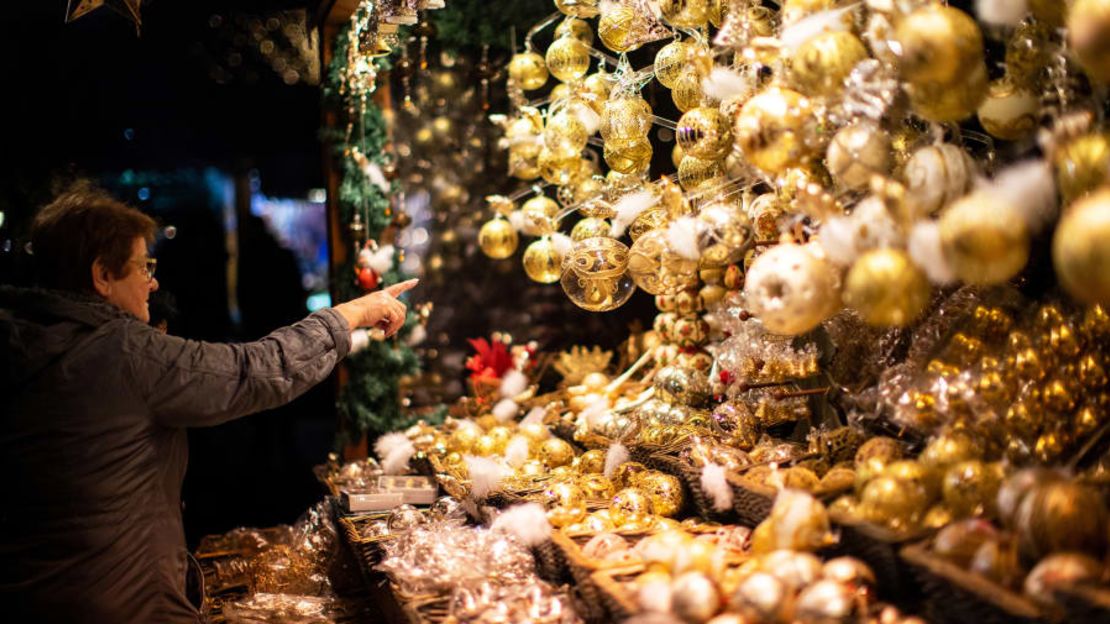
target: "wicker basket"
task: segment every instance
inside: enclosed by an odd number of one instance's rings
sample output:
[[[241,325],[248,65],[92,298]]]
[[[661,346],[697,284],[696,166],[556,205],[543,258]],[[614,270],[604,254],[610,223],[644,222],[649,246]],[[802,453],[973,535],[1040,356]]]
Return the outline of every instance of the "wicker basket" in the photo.
[[[644,566],[639,564],[620,567],[601,569],[591,575],[591,581],[598,591],[599,604],[605,609],[605,616],[603,621],[616,622],[627,619],[635,615],[640,611],[636,598],[625,586],[625,582],[637,576],[644,571]]]
[[[916,531],[908,533],[901,533],[839,514],[833,514],[831,520],[839,530],[840,539],[833,551],[839,555],[855,557],[865,562],[879,579],[878,590],[882,598],[906,607],[914,607],[920,604],[923,597],[920,584],[916,582],[912,571],[907,563],[900,555],[900,550],[906,545],[929,537],[930,531]]]
[[[949,623],[956,624],[1029,624],[1046,621],[1046,614],[1034,603],[1026,597],[963,568],[928,551],[929,542],[925,541],[903,547],[900,554],[910,566],[924,593],[924,616],[935,624]]]
[[[749,526],[755,527],[770,515],[777,491],[772,487],[750,481],[739,475],[728,474],[726,478],[733,491],[733,508],[740,523]]]

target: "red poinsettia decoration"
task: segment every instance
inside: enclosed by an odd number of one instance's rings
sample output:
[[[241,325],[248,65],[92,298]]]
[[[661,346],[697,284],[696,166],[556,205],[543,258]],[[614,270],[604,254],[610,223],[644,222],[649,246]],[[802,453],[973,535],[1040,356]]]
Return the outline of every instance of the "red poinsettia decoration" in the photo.
[[[499,340],[488,341],[484,338],[468,339],[469,344],[474,348],[477,353],[466,360],[466,368],[471,371],[471,380],[489,380],[500,379],[513,365],[512,357],[506,344]]]

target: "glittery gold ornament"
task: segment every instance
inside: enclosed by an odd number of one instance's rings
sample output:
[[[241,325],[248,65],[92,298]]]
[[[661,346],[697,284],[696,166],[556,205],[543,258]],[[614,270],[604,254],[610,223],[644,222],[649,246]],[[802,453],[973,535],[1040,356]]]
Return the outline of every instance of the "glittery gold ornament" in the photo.
[[[555,38],[569,35],[577,39],[588,46],[592,44],[594,37],[593,31],[590,26],[586,21],[572,17],[567,17],[559,23],[555,30]]]
[[[550,234],[554,231],[553,218],[559,213],[559,206],[555,201],[544,195],[537,195],[524,202],[521,208],[521,215],[523,219],[522,233],[531,236],[538,236]]]
[[[900,69],[903,79],[915,83],[934,83],[950,85],[962,81],[970,70],[983,63],[983,42],[982,35],[974,19],[958,9],[936,4],[929,4],[915,10],[900,20],[896,27],[895,37],[902,49]]]
[[[707,99],[702,88],[702,76],[693,66],[688,66],[681,70],[674,83],[672,90],[672,99],[679,111],[686,112],[704,105]]]
[[[615,495],[615,488],[612,482],[602,474],[598,473],[591,473],[582,476],[579,482],[580,486],[589,500],[608,500]]]
[[[923,488],[929,500],[934,500],[941,495],[941,475],[920,462],[916,460],[898,460],[889,463],[883,471],[881,475],[916,484]]]
[[[665,231],[656,229],[648,232],[636,238],[629,251],[628,274],[641,289],[650,294],[657,295],[665,293],[672,293],[697,284],[697,262],[683,257],[671,250]]]
[[[642,525],[653,512],[651,498],[642,490],[635,487],[627,487],[617,492],[611,501],[609,509],[611,521],[618,527],[629,525]]]
[[[950,466],[960,462],[978,458],[982,452],[979,444],[970,434],[959,430],[942,433],[929,442],[919,457],[920,462],[933,470],[944,471]]]
[[[605,141],[603,152],[604,160],[612,170],[627,174],[647,170],[653,154],[652,143],[645,137],[631,139],[624,139],[610,138]]]
[[[686,155],[679,165],[677,175],[680,186],[688,192],[703,188],[713,188],[723,182],[723,171],[719,161],[707,160]]]
[[[1024,220],[1004,199],[988,192],[975,192],[957,201],[942,214],[939,225],[942,250],[955,275],[965,283],[984,285],[1003,283],[1017,274],[1025,266],[1030,250],[1029,233]]]
[[[813,152],[809,144],[812,139],[815,121],[809,100],[799,92],[779,87],[770,87],[751,98],[741,109],[734,126],[734,136],[749,161],[766,172],[780,173],[790,167],[802,164]]]
[[[624,95],[607,100],[604,105],[600,120],[599,130],[601,137],[607,141],[612,139],[629,140],[642,139],[646,137],[651,125],[652,110],[646,101],[637,95]]]
[[[860,39],[849,31],[835,31],[823,33],[811,38],[801,45],[794,54],[791,69],[791,76],[799,91],[808,95],[829,97],[842,91],[844,81],[857,64],[868,57],[867,51]]]
[[[785,335],[795,335],[807,332],[834,313],[839,307],[840,284],[835,269],[808,246],[780,243],[758,256],[748,270],[744,285],[744,297],[750,310],[770,332]]]
[[[576,305],[590,311],[608,311],[624,305],[635,289],[635,284],[627,274],[628,248],[620,242],[610,238],[596,237],[579,241],[571,252],[564,259],[563,273],[560,282],[564,291]]]
[[[618,53],[632,51],[641,45],[636,41],[635,32],[639,27],[637,23],[638,19],[634,10],[630,7],[617,5],[601,15],[597,28],[599,38],[608,49]]]
[[[704,206],[698,214],[699,230],[699,242],[702,248],[701,262],[703,266],[723,266],[740,260],[752,241],[753,231],[749,218],[738,206],[720,202],[715,202]]]
[[[1040,105],[1039,99],[1032,91],[1019,87],[1007,77],[992,81],[986,98],[978,109],[978,119],[986,131],[994,137],[1006,140],[1017,140],[1027,136],[1037,127],[1037,116]]]
[[[599,12],[599,0],[553,0],[558,11],[568,16],[586,19],[597,16]]]
[[[533,90],[541,88],[546,82],[548,78],[548,71],[543,57],[533,51],[527,51],[522,53],[515,54],[510,61],[508,70],[510,78],[524,90]]]
[[[1074,0],[1067,17],[1068,42],[1083,69],[1094,81],[1102,83],[1110,82],[1110,0]]]
[[[726,155],[731,150],[732,144],[731,124],[716,107],[697,107],[686,112],[678,121],[676,132],[677,143],[686,155],[708,160],[718,160]]]
[[[558,185],[568,184],[579,168],[579,151],[568,143],[557,143],[552,146],[545,145],[540,151],[537,161],[541,176],[545,181]]]
[[[700,28],[706,26],[709,16],[709,0],[659,0],[658,5],[663,18],[672,26],[678,28]]]
[[[989,78],[984,60],[980,59],[977,64],[968,72],[963,80],[955,83],[934,83],[910,84],[907,88],[910,98],[910,106],[916,114],[929,121],[940,123],[958,122],[974,114],[988,94],[989,86]]]
[[[787,613],[792,613],[793,591],[782,580],[771,574],[764,572],[755,572],[742,579],[729,601],[730,609],[739,614],[742,622],[781,622],[790,621]],[[755,530],[760,531],[763,524]]]
[[[1110,230],[1110,189],[1103,189],[1080,200],[1071,206],[1061,220],[1054,235],[1052,252],[1054,265],[1061,284],[1068,293],[1080,301],[1110,305]]]
[[[1001,466],[977,460],[971,460],[956,464],[948,468],[943,478],[942,493],[945,506],[958,517],[964,517],[989,513],[995,509],[995,503],[1003,476]]]
[[[1102,133],[1089,133],[1073,139],[1058,149],[1053,156],[1053,164],[1056,171],[1057,186],[1062,194],[1065,204],[1072,202],[1103,185],[1110,179],[1110,135]]]
[[[887,174],[891,167],[891,141],[889,135],[875,123],[856,123],[839,130],[830,143],[827,152],[827,162],[829,173],[841,184],[848,188],[860,190],[867,189],[873,176]]]
[[[516,250],[519,240],[517,233],[511,224],[504,218],[497,216],[484,224],[479,232],[478,239],[479,246],[488,257],[495,259],[503,259],[512,255]]]
[[[609,97],[611,90],[610,79],[609,74],[603,71],[599,71],[586,77],[582,82],[579,94],[588,105],[592,108],[594,112],[600,115],[603,109],[604,103]]]
[[[553,468],[570,464],[574,457],[574,452],[570,444],[559,438],[553,438],[544,441],[540,447],[539,454],[539,459],[549,468]]]
[[[682,483],[678,478],[671,475],[653,471],[641,477],[638,481],[636,486],[646,494],[651,502],[651,507],[654,513],[668,517],[673,517],[680,511],[685,501]]]
[[[545,63],[550,74],[562,82],[571,82],[579,80],[586,75],[590,64],[589,47],[579,39],[569,34],[557,38],[548,48],[545,55]]]
[[[931,290],[928,280],[924,274],[903,251],[889,248],[869,251],[856,260],[845,279],[843,297],[845,305],[859,311],[866,321],[873,325],[897,327],[906,325],[918,317],[928,302]]]
[[[591,238],[600,237],[605,237],[609,235],[611,227],[608,221],[604,219],[595,217],[587,217],[578,221],[572,229],[571,235],[571,239],[576,242]]]
[[[794,613],[797,622],[820,622],[826,624],[851,624],[865,620],[866,608],[852,586],[827,579],[821,579],[801,590],[797,596]]]
[[[544,142],[546,147],[553,150],[560,148],[569,153],[571,157],[577,158],[578,154],[586,145],[589,136],[583,122],[565,106],[563,108],[549,117],[544,128]]]
[[[548,284],[558,282],[562,273],[561,269],[562,257],[557,248],[548,237],[544,237],[532,242],[526,249],[523,255],[522,261],[525,271],[529,278],[538,283]]]
[[[686,67],[687,62],[691,55],[694,45],[686,41],[676,39],[663,47],[657,52],[654,63],[655,78],[665,87],[673,89],[679,76]]]
[[[871,522],[899,530],[909,529],[915,527],[921,513],[927,508],[928,499],[924,489],[914,483],[906,482],[889,477],[880,476],[867,484],[861,493],[859,511],[863,518]]]

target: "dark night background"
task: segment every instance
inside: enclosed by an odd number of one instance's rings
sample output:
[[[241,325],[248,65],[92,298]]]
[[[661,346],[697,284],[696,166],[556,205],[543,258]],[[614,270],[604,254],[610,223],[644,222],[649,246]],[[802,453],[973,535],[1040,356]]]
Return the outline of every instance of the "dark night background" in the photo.
[[[141,37],[128,20],[104,7],[65,25],[66,0],[6,3],[0,18],[4,26],[0,42],[5,82],[4,167],[0,174],[0,207],[5,217],[0,233],[2,281],[18,280],[21,240],[33,211],[75,177],[89,177],[177,230],[176,237],[157,246],[159,284],[176,296],[182,313],[174,334],[214,340],[250,340],[306,314],[299,276],[291,257],[257,221],[240,219],[240,323],[229,318],[223,218],[206,182],[214,170],[245,187],[253,176],[258,191],[269,196],[304,198],[310,189],[323,187],[319,85],[287,82],[229,27],[235,17],[268,16],[279,10],[315,9],[316,2],[241,0],[155,0],[144,3]],[[326,382],[288,406],[209,430],[192,430],[190,464],[184,492],[186,529],[190,547],[204,534],[227,530],[237,525],[263,526],[292,521],[321,495],[310,468],[332,450],[335,431],[334,386]],[[146,201],[135,191],[141,185],[151,190]],[[226,61],[239,52],[239,63]]]

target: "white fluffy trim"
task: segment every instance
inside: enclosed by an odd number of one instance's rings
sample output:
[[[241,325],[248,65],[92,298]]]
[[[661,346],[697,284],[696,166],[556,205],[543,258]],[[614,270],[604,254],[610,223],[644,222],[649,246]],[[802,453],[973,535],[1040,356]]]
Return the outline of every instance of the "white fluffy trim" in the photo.
[[[713,100],[724,102],[734,98],[746,98],[752,90],[751,82],[738,72],[732,69],[718,66],[713,68],[708,76],[702,80],[702,91]]]
[[[513,210],[508,216],[509,221],[515,231],[520,232],[524,229],[525,223],[525,219],[523,213],[519,210]]]
[[[1031,160],[1012,165],[1000,173],[991,182],[989,191],[1012,205],[1025,221],[1031,233],[1037,233],[1056,219],[1058,211],[1056,187],[1051,165],[1042,160]]]
[[[513,398],[524,392],[528,386],[528,379],[523,373],[515,369],[511,369],[503,375],[500,390],[500,395],[504,398]]]
[[[384,454],[379,453],[383,472],[388,475],[407,474],[409,467],[408,463],[415,451],[413,443],[401,433],[392,433],[385,436],[376,443],[375,450],[377,451],[384,438],[391,436],[400,436],[400,438],[392,438],[380,447]]]
[[[556,233],[551,236],[551,240],[556,250],[561,256],[565,256],[573,251],[574,244],[573,240],[568,235],[560,233]]]
[[[946,285],[955,281],[955,274],[944,256],[941,245],[939,227],[938,223],[931,221],[922,221],[917,223],[912,227],[908,239],[907,251],[916,265],[924,271],[931,282],[938,285]]]
[[[711,498],[713,502],[713,507],[716,511],[723,512],[732,508],[733,500],[733,492],[726,479],[726,472],[724,467],[716,464],[709,463],[703,467],[700,478],[700,483],[703,489]]]
[[[380,461],[384,460],[389,453],[395,448],[411,443],[405,434],[401,432],[392,432],[381,436],[374,442],[374,450]]]
[[[521,420],[520,425],[536,423],[537,424],[542,424],[546,415],[546,409],[542,407],[535,407],[528,412],[528,414]]]
[[[384,194],[389,195],[391,190],[389,182],[387,181],[381,168],[377,163],[367,161],[367,163],[363,168],[363,172],[371,183],[378,187]]]
[[[672,251],[689,260],[699,260],[701,253],[698,244],[699,223],[695,217],[684,216],[677,219],[669,225],[666,234],[667,241]]]
[[[856,246],[855,227],[850,217],[845,216],[829,217],[821,226],[819,232],[818,243],[825,252],[827,257],[831,262],[843,266],[847,266],[853,263],[858,254]]]
[[[498,489],[505,474],[505,469],[501,464],[491,459],[465,454],[464,458],[471,484],[470,493],[472,498],[479,500],[484,499],[490,493]]]
[[[508,508],[498,515],[491,524],[491,531],[503,532],[512,535],[523,544],[530,547],[536,546],[549,540],[551,535],[551,526],[548,522],[544,508],[539,503],[526,503]]]
[[[503,423],[512,419],[519,413],[519,405],[511,399],[506,398],[498,402],[493,408],[492,413],[496,420]]]
[[[852,21],[849,13],[855,9],[857,5],[853,5],[839,9],[827,10],[811,14],[785,27],[780,38],[783,47],[789,50],[795,50],[811,39],[823,33],[845,30],[851,27]]]
[[[369,261],[370,268],[380,275],[390,270],[393,265],[394,247],[391,245],[384,245],[371,254]]]
[[[598,421],[610,408],[610,401],[605,397],[599,397],[584,408],[580,415],[585,418],[588,425],[591,429],[595,427]]]
[[[642,190],[625,194],[612,206],[616,213],[613,221],[611,231],[614,237],[622,236],[627,227],[643,212],[658,203],[658,197],[651,192]]]
[[[512,437],[506,447],[504,455],[507,463],[516,469],[527,461],[529,456],[529,439],[521,435],[517,435]]]
[[[629,452],[625,446],[619,442],[613,442],[607,449],[604,468],[604,474],[607,478],[611,477],[619,466],[625,463],[629,460]]]

